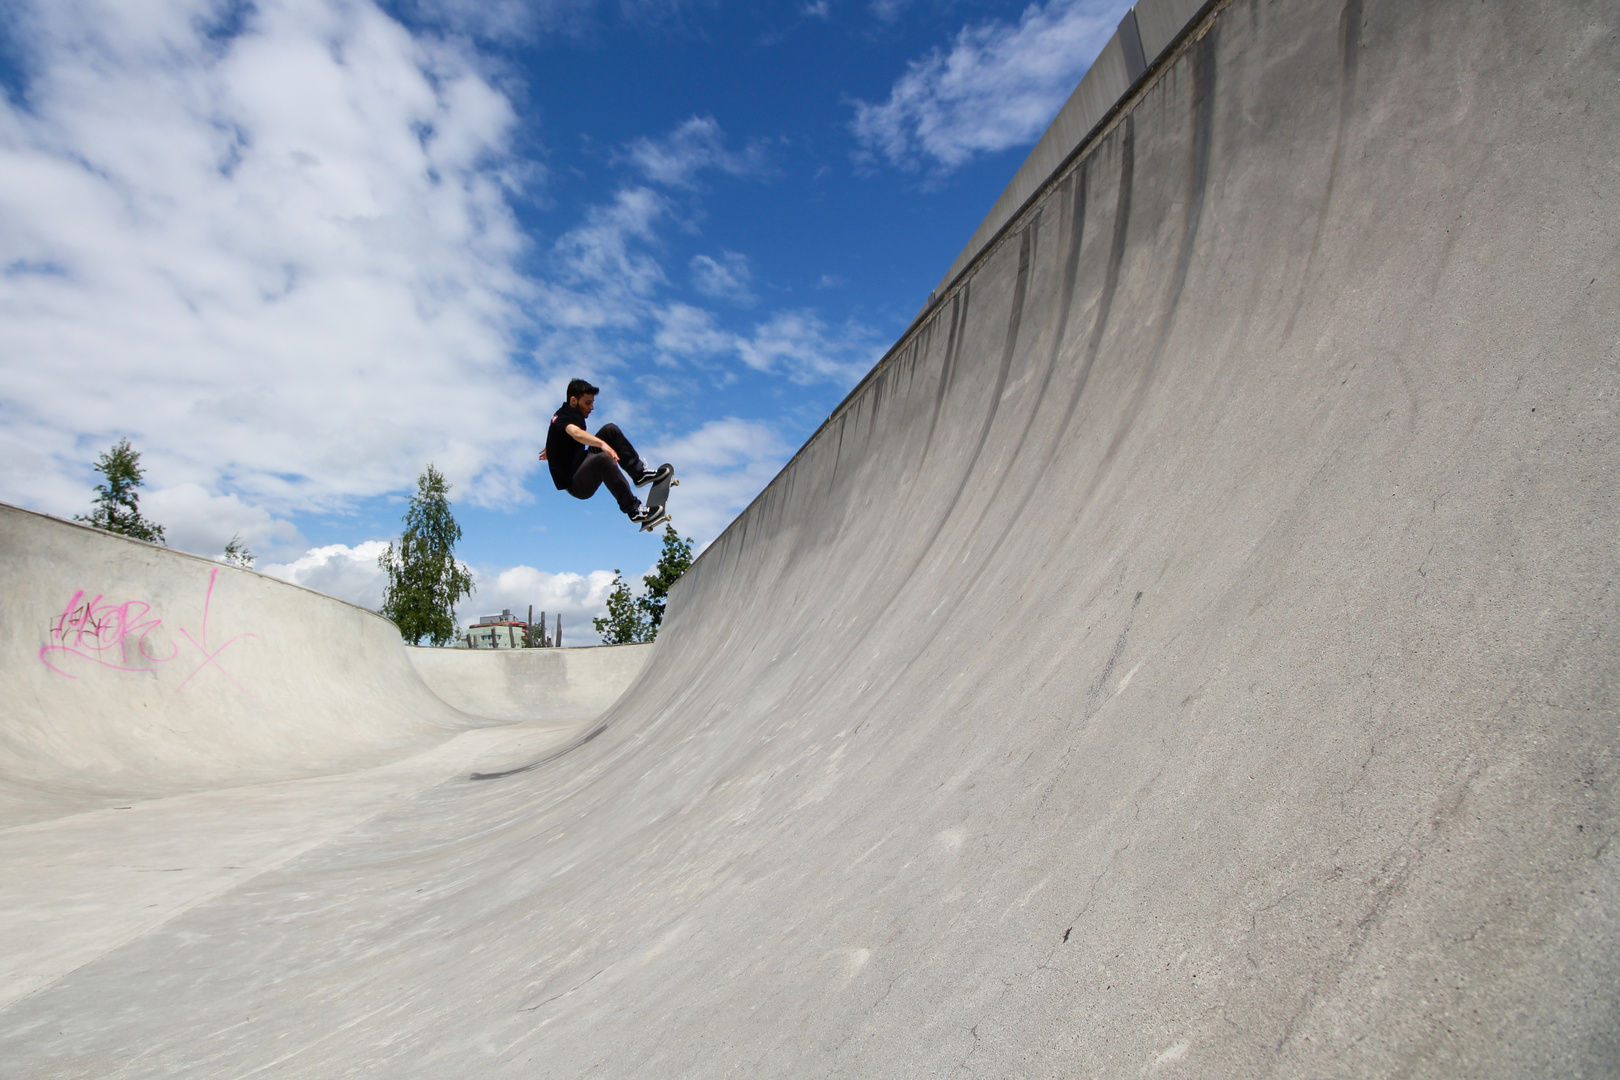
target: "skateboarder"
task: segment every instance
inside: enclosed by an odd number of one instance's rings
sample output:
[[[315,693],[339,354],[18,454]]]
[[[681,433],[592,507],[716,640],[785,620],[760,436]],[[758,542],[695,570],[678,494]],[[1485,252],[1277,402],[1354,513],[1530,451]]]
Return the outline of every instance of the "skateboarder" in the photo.
[[[545,446],[538,458],[548,463],[555,486],[582,500],[590,498],[604,482],[630,520],[648,530],[666,515],[662,507],[645,507],[633,494],[625,474],[639,487],[669,478],[674,470],[667,464],[648,470],[625,435],[613,424],[604,425],[594,436],[584,426],[593,409],[599,388],[578,377],[567,385],[567,401],[552,417]]]

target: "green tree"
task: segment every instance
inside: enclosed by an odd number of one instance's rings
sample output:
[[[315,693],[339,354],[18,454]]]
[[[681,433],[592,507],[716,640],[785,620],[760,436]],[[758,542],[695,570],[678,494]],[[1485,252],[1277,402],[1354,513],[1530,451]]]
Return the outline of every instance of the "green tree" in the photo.
[[[615,570],[614,587],[607,600],[607,617],[593,619],[593,624],[604,644],[644,643],[655,640],[661,625],[670,588],[692,563],[693,540],[679,536],[671,525],[666,525],[661,556],[652,573],[643,577],[643,594],[639,597],[634,596],[628,583],[624,581],[619,570]]]
[[[239,533],[234,535],[224,548],[223,560],[230,564],[245,568],[252,568],[256,560],[256,556],[246,545]]]
[[[628,584],[622,578],[619,570],[615,569],[614,587],[607,599],[607,617],[593,619],[594,627],[604,644],[612,645],[644,642],[650,640],[646,618],[637,600],[633,595]]]
[[[430,462],[418,481],[418,488],[407,509],[398,551],[391,542],[378,561],[389,579],[380,613],[394,622],[407,642],[416,643],[426,636],[434,646],[445,646],[456,634],[454,605],[473,591],[472,575],[455,560],[454,547],[463,533],[451,514],[447,496],[450,485]]]
[[[96,486],[97,496],[95,508],[89,516],[76,515],[75,520],[111,532],[154,543],[165,543],[164,527],[142,517],[138,508],[138,489],[142,483],[144,473],[140,465],[140,453],[132,449],[127,438],[123,438],[98,458],[95,469],[103,475],[104,482]]]
[[[693,560],[693,542],[691,538],[681,538],[670,524],[665,526],[661,556],[652,573],[643,577],[645,592],[638,602],[648,627],[645,640],[650,641],[656,638],[664,615],[669,589],[690,566]]]

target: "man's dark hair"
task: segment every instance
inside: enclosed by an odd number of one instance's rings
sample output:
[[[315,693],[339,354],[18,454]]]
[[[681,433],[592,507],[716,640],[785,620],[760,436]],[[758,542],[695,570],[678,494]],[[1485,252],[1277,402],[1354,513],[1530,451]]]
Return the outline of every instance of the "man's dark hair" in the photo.
[[[587,380],[576,378],[570,381],[567,388],[566,397],[572,399],[588,395],[594,395],[599,393],[599,388],[591,384]]]

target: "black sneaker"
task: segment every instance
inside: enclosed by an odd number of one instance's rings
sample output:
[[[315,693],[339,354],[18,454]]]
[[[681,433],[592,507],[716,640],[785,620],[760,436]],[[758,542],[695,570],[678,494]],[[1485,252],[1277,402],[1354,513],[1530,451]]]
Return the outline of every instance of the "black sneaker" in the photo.
[[[673,474],[673,466],[667,462],[657,468],[643,472],[634,482],[636,487],[644,487],[669,477]]]
[[[642,531],[650,531],[669,518],[665,508],[659,507],[647,507],[643,506],[631,515],[632,522],[638,524]]]

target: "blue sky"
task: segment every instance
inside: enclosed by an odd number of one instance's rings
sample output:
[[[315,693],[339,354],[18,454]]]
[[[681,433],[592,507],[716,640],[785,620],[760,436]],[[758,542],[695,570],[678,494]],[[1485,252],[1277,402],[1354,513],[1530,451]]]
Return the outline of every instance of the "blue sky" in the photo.
[[[888,0],[727,6],[671,0],[275,0],[37,0],[0,6],[0,266],[0,499],[67,517],[89,507],[96,455],[127,435],[148,467],[144,506],[178,548],[214,555],[239,532],[267,571],[375,607],[382,586],[374,555],[397,530],[405,498],[429,460],[447,473],[479,588],[464,615],[530,605],[564,614],[577,631],[598,611],[614,567],[638,577],[657,558],[658,539],[630,528],[605,493],[585,504],[554,491],[535,455],[566,380],[577,373],[603,386],[593,425],[616,420],[652,460],[673,460],[684,480],[671,505],[680,531],[706,544],[749,502],[908,324],[1125,11],[1117,0],[1050,0],[1046,4]]]

